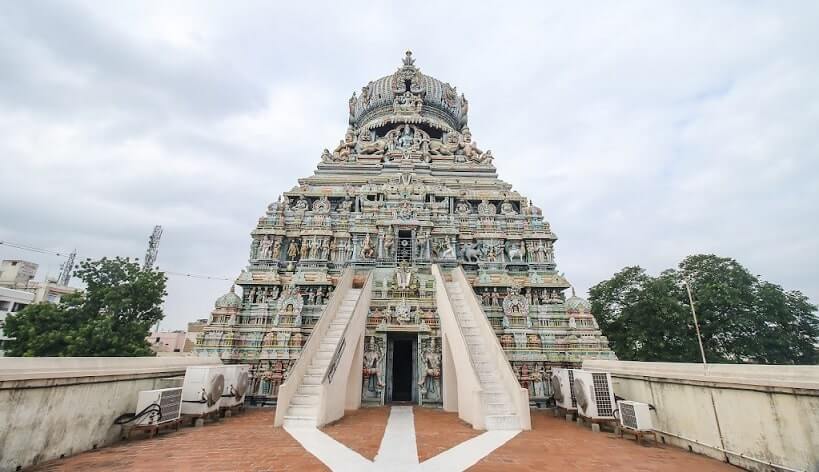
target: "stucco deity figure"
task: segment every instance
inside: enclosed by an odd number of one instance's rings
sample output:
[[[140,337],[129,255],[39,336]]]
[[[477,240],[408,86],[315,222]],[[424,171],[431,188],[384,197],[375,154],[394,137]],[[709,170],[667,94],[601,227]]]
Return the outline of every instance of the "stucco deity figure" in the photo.
[[[338,245],[337,241],[334,237],[331,241],[329,246],[330,260],[334,262],[337,261],[338,257]]]
[[[375,392],[383,388],[384,386],[380,362],[383,355],[373,336],[370,340],[364,354],[364,365],[363,374],[367,382],[367,389],[371,392]]]
[[[269,236],[266,236],[260,243],[258,254],[258,259],[267,259],[271,258],[271,247],[273,243]]]
[[[481,295],[483,305],[488,306],[492,305],[491,304],[491,295],[489,291],[483,291]]]
[[[266,333],[265,334],[262,342],[264,346],[272,346],[274,343],[276,332],[271,330]]]
[[[328,247],[327,243],[325,239],[321,239],[319,242],[319,247],[318,251],[319,253],[319,257],[322,259],[328,259]]]
[[[319,287],[316,292],[315,295],[315,304],[320,305],[324,304],[324,293],[323,288]]]
[[[488,253],[486,255],[486,260],[489,262],[496,262],[496,256],[495,249],[492,245],[491,247],[490,245]]]
[[[286,331],[279,331],[277,334],[277,345],[280,346],[286,346],[288,342],[290,335],[290,333]]]
[[[311,244],[310,247],[309,255],[310,259],[316,259],[318,258],[319,246],[319,241],[314,240]]]
[[[441,365],[440,354],[436,351],[435,342],[435,338],[430,338],[429,344],[425,350],[422,359],[423,364],[422,368],[421,377],[418,383],[422,394],[435,393],[439,392],[439,387],[438,383],[441,375]]]
[[[331,155],[329,150],[325,148],[322,153],[321,156],[321,161],[324,163],[328,163],[333,161],[333,156]]]
[[[316,301],[316,295],[315,291],[311,290],[310,289],[307,293],[307,304],[310,305],[314,305]]]
[[[271,294],[269,298],[269,301],[276,300],[278,299],[280,292],[280,290],[278,286],[274,286],[272,289]]]
[[[404,149],[408,149],[412,146],[414,139],[412,130],[409,125],[405,125],[402,130],[401,134],[397,138],[397,143],[398,147]]]
[[[356,93],[354,91],[349,101],[349,111],[351,116],[354,114],[357,101]]]
[[[491,294],[491,298],[492,306],[499,306],[499,302],[500,298],[499,294],[497,291],[497,289],[493,289],[493,290]]]
[[[339,144],[332,153],[332,160],[345,162],[349,160],[350,156],[353,152],[357,145],[357,142],[352,128],[348,128],[348,129],[343,140],[340,140]]]
[[[393,232],[392,227],[389,227],[384,237],[383,243],[384,253],[385,258],[391,258],[393,254],[394,241],[395,237]]]
[[[517,212],[516,212],[512,203],[508,201],[504,201],[501,206],[501,214],[509,216],[517,215]]]
[[[302,241],[300,258],[302,259],[306,259],[308,258],[310,254],[311,246],[310,240],[306,239]]]
[[[362,243],[360,253],[360,257],[364,259],[369,259],[373,257],[374,253],[374,249],[371,242],[371,237],[369,233],[367,233]]]
[[[412,271],[408,266],[406,262],[402,262],[395,272],[395,287],[401,290],[405,290],[409,289],[412,284],[413,280],[413,275]]]
[[[277,238],[274,242],[272,248],[270,256],[271,259],[278,260],[280,256],[281,248],[281,239]]]
[[[428,235],[424,232],[420,232],[416,238],[416,246],[417,258],[422,259],[427,258],[427,250]]]
[[[471,206],[467,201],[461,200],[457,203],[456,208],[456,213],[457,213],[461,215],[466,215],[470,213],[471,211]]]
[[[306,211],[309,207],[307,200],[304,198],[299,198],[295,205],[293,206],[293,210],[298,211]]]
[[[457,154],[465,156],[467,160],[474,162],[480,162],[483,152],[477,147],[477,143],[472,141],[471,133],[466,126],[462,131],[462,132],[459,144],[459,150],[455,153]]]
[[[534,370],[530,375],[531,380],[532,384],[533,396],[535,398],[544,398],[548,396],[547,391],[547,377],[542,365],[536,363]]]
[[[450,244],[449,238],[444,238],[441,247],[441,251],[440,249],[442,259],[455,259],[456,255],[454,246]]]

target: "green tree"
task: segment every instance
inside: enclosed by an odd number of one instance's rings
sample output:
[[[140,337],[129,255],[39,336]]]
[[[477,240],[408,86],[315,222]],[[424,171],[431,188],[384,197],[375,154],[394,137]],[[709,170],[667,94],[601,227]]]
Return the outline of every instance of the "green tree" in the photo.
[[[649,276],[641,267],[627,267],[590,289],[590,302],[603,332],[620,359],[626,360],[696,362],[701,360],[688,298],[683,282],[687,281],[692,291],[706,357],[709,362],[744,362],[778,364],[819,364],[819,353],[815,347],[819,334],[819,320],[816,316],[817,307],[798,291],[786,292],[779,286],[759,279],[733,259],[709,255],[692,255],[683,260],[676,269],[666,270],[656,277]]]
[[[5,330],[8,336],[16,339],[10,343],[9,355],[16,356],[140,356],[153,355],[146,338],[152,325],[163,318],[161,306],[165,294],[166,280],[165,274],[152,269],[143,270],[136,261],[118,257],[113,259],[88,260],[81,262],[75,273],[86,285],[85,291],[63,297],[59,304],[34,304],[6,318]]]

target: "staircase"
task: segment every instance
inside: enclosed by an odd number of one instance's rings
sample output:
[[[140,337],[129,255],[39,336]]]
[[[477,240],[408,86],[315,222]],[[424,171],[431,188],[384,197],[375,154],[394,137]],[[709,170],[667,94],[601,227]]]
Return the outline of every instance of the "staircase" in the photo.
[[[322,385],[329,366],[352,315],[357,301],[363,289],[351,289],[345,295],[329,326],[325,336],[320,341],[319,349],[311,360],[291,400],[284,418],[284,427],[316,427],[318,411],[320,406]]]
[[[454,282],[446,282],[446,289],[459,326],[468,347],[470,358],[479,378],[481,389],[481,400],[485,417],[485,425],[487,430],[521,430],[521,420],[516,412],[514,404],[502,382],[501,377],[497,371],[497,361],[488,357],[496,351],[487,343],[497,341],[484,339],[477,323],[488,323],[482,311],[474,312],[468,309],[469,305],[465,300],[465,296],[474,297],[473,293],[464,294],[458,284]],[[515,388],[520,388],[516,381]]]

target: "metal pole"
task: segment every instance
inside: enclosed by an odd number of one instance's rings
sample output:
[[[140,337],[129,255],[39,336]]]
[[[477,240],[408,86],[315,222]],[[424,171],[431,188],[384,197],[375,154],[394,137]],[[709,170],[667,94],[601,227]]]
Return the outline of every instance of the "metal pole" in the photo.
[[[694,320],[697,337],[701,354],[703,366],[707,374],[707,364],[700,332],[691,291],[688,282],[685,280],[683,280],[683,284],[685,285],[690,304],[692,315]]]

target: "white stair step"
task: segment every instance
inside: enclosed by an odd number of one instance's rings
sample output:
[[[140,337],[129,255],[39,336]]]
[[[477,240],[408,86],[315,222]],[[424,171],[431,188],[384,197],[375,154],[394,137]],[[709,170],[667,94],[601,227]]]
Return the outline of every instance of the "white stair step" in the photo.
[[[308,406],[317,404],[319,399],[319,395],[299,395],[297,394],[292,397],[291,401],[291,405],[306,405]]]
[[[486,403],[486,411],[488,415],[506,415],[513,414],[513,410],[508,404],[504,403]]]
[[[516,430],[520,429],[520,422],[516,414],[511,414],[507,415],[486,415],[486,426],[487,430]]]
[[[506,394],[503,392],[492,392],[484,390],[481,392],[481,396],[485,403],[501,403],[506,402],[507,398]]]
[[[321,367],[314,367],[310,366],[312,367],[308,367],[306,371],[306,375],[323,375],[325,370]]]
[[[297,395],[317,395],[320,393],[321,385],[310,385],[300,384],[296,392]]]
[[[292,416],[314,417],[316,416],[317,408],[315,405],[308,405],[302,406],[291,404],[288,410],[288,414]]]
[[[321,384],[323,379],[323,375],[305,375],[303,379],[302,385],[319,385]]]
[[[286,415],[283,424],[283,426],[290,428],[314,428],[316,425],[316,417],[304,416]]]

